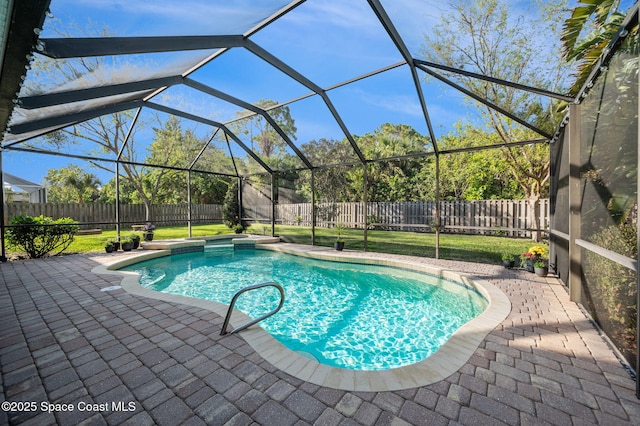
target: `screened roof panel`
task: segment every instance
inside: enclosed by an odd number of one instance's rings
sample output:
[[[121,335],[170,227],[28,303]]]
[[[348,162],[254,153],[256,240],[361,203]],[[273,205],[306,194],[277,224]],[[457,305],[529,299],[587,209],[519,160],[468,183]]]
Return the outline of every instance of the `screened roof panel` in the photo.
[[[129,104],[139,99],[146,91],[144,92],[136,92],[128,94],[106,97],[84,101],[33,109],[15,108],[9,124],[11,131],[14,135],[18,135],[43,128],[53,127],[72,124],[78,121],[85,120],[104,114],[104,109],[109,108],[114,112],[130,109],[136,106]]]
[[[261,100],[271,100],[279,103],[299,97],[310,92],[310,90],[289,77],[284,73],[247,50],[242,48],[232,48],[214,60],[189,76],[197,81],[233,96],[251,104],[255,104]]]
[[[373,132],[386,123],[411,125],[418,133],[424,135],[428,134],[423,111],[411,75],[407,66],[402,66],[329,91],[329,95],[351,134],[361,136]],[[348,106],[355,100],[359,107],[355,109]],[[394,155],[401,155],[410,154],[410,152],[395,152]],[[421,151],[426,152],[432,150],[425,145]]]
[[[468,97],[444,83],[418,70],[420,83],[436,139],[454,130],[458,124],[465,124],[482,125],[482,120],[481,113]]]
[[[348,162],[358,162],[358,157],[346,139],[345,135],[320,96],[315,95],[286,105],[294,122],[296,130],[296,138],[293,142],[314,167],[329,164],[338,164]],[[323,140],[334,142],[324,147],[317,143]],[[278,118],[277,111],[268,111],[274,119]],[[335,150],[328,152],[320,148],[328,148],[332,146]]]
[[[128,83],[132,83],[176,76],[180,76],[184,72],[200,63],[215,54],[216,50],[158,53],[153,53],[142,55],[132,55],[83,58],[54,59],[41,55],[36,55],[35,62],[27,75],[27,79],[21,91],[21,96],[31,96],[49,93],[56,93],[74,90]],[[148,86],[152,88],[158,87],[159,83]]]
[[[53,0],[50,7],[52,13],[73,36],[79,37],[77,27],[83,28],[89,20],[99,28],[105,26],[119,36],[151,36],[180,35],[243,34],[290,2],[282,0],[239,0],[211,1],[183,0],[179,2],[171,0],[141,0],[129,1],[123,0],[101,1]]]
[[[181,168],[188,168],[192,163],[214,133],[216,128],[197,122],[148,108],[144,108],[140,114],[129,139],[122,153],[122,160],[160,166],[165,166]]]
[[[224,132],[220,130],[215,134],[213,138],[209,140],[205,148],[200,155],[195,157],[193,162],[192,169],[202,171],[213,172],[230,175],[236,175],[234,160],[231,155],[230,145],[235,143],[230,139],[228,144],[225,139]]]
[[[253,154],[274,170],[280,170],[294,168],[304,168],[305,165],[301,159],[295,152],[289,143],[292,139],[289,135],[291,131],[284,122],[280,122],[280,127],[289,140],[285,140],[274,128],[263,115],[253,115],[230,124],[229,128],[244,144]]]
[[[439,14],[443,12],[444,7],[446,3],[438,1],[429,1],[416,3],[416,0],[379,0],[391,20],[406,46],[414,57],[418,57],[424,45],[424,34],[429,33],[432,29],[434,25],[440,22]]]
[[[307,1],[251,38],[321,87],[327,87],[400,61],[402,57],[393,43],[389,38],[367,2],[346,2],[342,0],[326,0],[321,2]]]
[[[188,113],[207,119],[219,122],[226,122],[232,120],[241,107],[224,101],[208,94],[185,85],[180,84],[168,88],[152,98],[151,101],[171,108],[175,108]]]
[[[22,106],[14,109],[10,131],[3,140],[3,148],[19,141],[86,120],[113,120],[113,115],[125,110],[130,117],[141,107],[140,120],[134,127],[132,151],[122,153],[128,160],[164,164],[160,158],[149,159],[155,129],[162,129],[173,115],[195,141],[182,151],[178,167],[196,166],[222,173],[235,173],[234,160],[239,174],[349,163],[433,152],[430,129],[437,139],[456,129],[456,123],[479,124],[482,108],[464,92],[464,78],[438,70],[461,87],[457,90],[427,74],[424,63],[415,58],[424,52],[423,41],[448,8],[440,3],[399,0],[344,1],[338,0],[231,0],[227,1],[189,0],[93,1],[51,0],[52,17],[48,17],[32,53],[37,56],[20,91]],[[212,154],[192,164],[195,151],[200,151],[220,125],[229,133],[229,149],[221,134],[203,152]],[[378,142],[386,144],[384,150],[369,149],[364,157],[356,142],[372,147]],[[283,121],[272,105],[285,105],[290,116]],[[399,142],[401,130],[411,128],[411,143]],[[327,154],[318,152],[317,141],[326,141]],[[415,64],[420,80],[417,88],[411,72]],[[509,124],[519,131],[521,126],[513,116]],[[51,59],[37,53],[44,54],[65,59]],[[165,119],[151,125],[158,117]],[[92,151],[82,148],[83,155]]]
[[[28,147],[65,155],[85,157],[89,159],[115,160],[125,138],[127,131],[131,127],[135,111],[127,110],[116,114],[92,119],[80,123],[75,126],[67,126],[60,129],[60,131],[40,136],[17,144],[20,148]]]

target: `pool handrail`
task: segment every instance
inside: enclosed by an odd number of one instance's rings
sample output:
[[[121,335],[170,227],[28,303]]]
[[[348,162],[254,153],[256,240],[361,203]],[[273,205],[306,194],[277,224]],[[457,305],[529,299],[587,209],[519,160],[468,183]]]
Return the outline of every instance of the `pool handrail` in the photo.
[[[274,282],[266,282],[264,283],[248,286],[236,292],[231,301],[221,330],[220,335],[233,334],[243,330],[273,315],[279,311],[283,305],[285,300],[285,294],[282,286]],[[229,323],[233,308],[237,299],[242,293],[267,286],[271,286],[277,288],[280,293],[280,301],[278,306],[273,310],[227,333],[226,329],[227,329]]]

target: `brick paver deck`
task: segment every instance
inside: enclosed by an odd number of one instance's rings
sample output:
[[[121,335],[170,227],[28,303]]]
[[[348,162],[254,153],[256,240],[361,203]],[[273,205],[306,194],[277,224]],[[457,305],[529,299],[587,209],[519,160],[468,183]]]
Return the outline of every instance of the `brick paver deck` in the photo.
[[[310,424],[333,425],[435,425],[552,424],[556,425],[621,424],[640,424],[640,403],[635,396],[635,383],[578,307],[569,301],[565,288],[553,279],[542,279],[522,271],[507,271],[498,266],[426,259],[416,260],[484,277],[508,294],[513,308],[506,320],[486,337],[469,361],[449,378],[429,386],[395,392],[350,392],[318,386],[297,379],[271,366],[238,335],[219,337],[222,317],[207,310],[138,296],[110,287],[119,285],[120,277],[90,273],[96,265],[123,255],[84,254],[0,264],[0,356],[1,376],[0,401],[12,403],[0,410],[0,424],[98,424],[167,425],[190,424],[279,425]]]

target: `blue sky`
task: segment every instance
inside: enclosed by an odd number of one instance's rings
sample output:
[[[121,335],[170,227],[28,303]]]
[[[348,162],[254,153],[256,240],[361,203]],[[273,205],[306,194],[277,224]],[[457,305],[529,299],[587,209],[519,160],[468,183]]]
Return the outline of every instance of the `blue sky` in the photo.
[[[309,0],[250,38],[324,89],[365,73],[400,62],[402,57],[372,12],[366,1]],[[74,36],[94,35],[95,29],[105,27],[114,36],[199,35],[212,34],[241,34],[287,3],[282,0],[222,0],[208,1],[186,0],[52,0],[51,8],[57,28],[64,28]],[[360,135],[372,132],[385,122],[409,124],[423,134],[428,133],[408,66],[404,66],[331,91],[329,96],[352,134]],[[239,48],[230,50],[205,67],[191,75],[193,79],[251,103],[264,99],[286,102],[309,93],[309,89],[290,79],[246,50]],[[425,33],[437,22],[439,14],[446,11],[442,2],[419,0],[383,0],[383,4],[414,57],[419,57]],[[462,103],[463,97],[439,82],[423,82],[421,84],[436,134],[447,132],[457,120],[476,121],[478,112]],[[296,122],[298,146],[313,139],[326,138],[342,139],[344,135],[317,96],[288,105]],[[153,101],[170,106],[179,105],[194,114],[221,122],[230,121],[241,108],[219,100],[213,100],[185,86],[177,86],[166,91]],[[65,158],[8,152],[4,154],[4,170],[40,184],[48,169],[74,163],[86,168],[88,164]],[[191,52],[187,54],[159,54],[130,56],[126,58],[130,73],[161,73],[173,62],[193,61],[211,52]],[[182,126],[196,129],[197,134],[206,137],[214,130],[203,125],[186,121]],[[47,22],[41,37],[56,37],[51,24]],[[87,168],[106,182],[113,175]],[[90,147],[77,146],[68,151],[90,154]],[[523,10],[532,2],[518,1],[515,6]],[[102,72],[110,78],[119,71],[107,68]],[[95,28],[83,33],[76,28]],[[43,91],[52,89],[43,84]]]

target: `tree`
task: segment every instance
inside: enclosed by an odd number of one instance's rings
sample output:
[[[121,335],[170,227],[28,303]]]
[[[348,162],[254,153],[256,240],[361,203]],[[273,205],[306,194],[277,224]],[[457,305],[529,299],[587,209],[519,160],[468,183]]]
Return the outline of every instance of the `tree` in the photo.
[[[354,161],[354,150],[346,139],[340,140],[328,139],[320,138],[322,139],[310,141],[300,147],[301,152],[307,157],[312,164],[317,165],[348,163]],[[347,191],[350,186],[344,168],[340,167],[331,167],[329,168],[322,168],[314,171],[314,183],[317,199],[326,202],[333,202],[348,201],[349,197]],[[299,174],[297,186],[301,195],[309,202],[311,201],[311,173]]]
[[[620,0],[581,0],[573,10],[570,18],[565,21],[561,39],[564,57],[569,61],[577,61],[576,79],[571,88],[571,93],[576,95],[588,77],[593,67],[602,55],[604,49],[610,42],[625,18],[625,14],[619,11]],[[630,33],[637,34],[637,26]]]
[[[99,191],[101,183],[99,179],[94,175],[84,171],[79,167],[74,165],[70,165],[59,169],[49,169],[45,178],[45,185],[47,188],[47,194],[49,202],[67,203],[72,202],[82,203],[87,202],[92,202],[98,199],[100,195]]]
[[[431,61],[505,80],[561,92],[568,65],[562,62],[551,60],[558,52],[535,43],[541,30],[540,25],[523,17],[515,18],[508,5],[500,0],[454,0],[451,4],[452,14],[443,14],[442,20],[435,28],[432,34],[425,36],[426,46],[423,53]],[[470,91],[527,121],[538,125],[540,129],[549,133],[559,120],[554,101],[543,104],[528,93],[514,88],[464,76],[458,77]],[[548,184],[549,159],[547,147],[534,144],[502,149],[513,177],[523,189],[529,205],[534,226],[539,230],[539,202]],[[488,125],[498,136],[503,144],[540,137],[530,129],[524,129],[492,108],[478,104]],[[559,32],[555,21],[542,20],[550,34]],[[532,238],[539,240],[542,233],[536,232]]]
[[[367,164],[367,199],[374,201],[403,201],[412,200],[416,197],[411,183],[414,175],[419,172],[423,161],[418,158],[410,158],[396,159],[392,157],[401,157],[406,155],[425,152],[429,144],[428,139],[408,125],[400,124],[385,123],[372,132],[356,138],[357,143],[365,158],[370,159],[386,159]],[[363,189],[363,168],[359,167],[347,172],[351,183],[351,191],[361,198]]]
[[[440,156],[440,193],[442,199],[463,200],[499,199],[522,198],[524,194],[513,178],[503,152],[499,149],[488,149],[475,151],[451,153]],[[472,126],[459,124],[454,131],[440,138],[439,147],[444,150],[452,150],[469,147],[489,146],[496,143],[499,139],[497,135]]]

